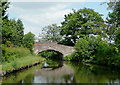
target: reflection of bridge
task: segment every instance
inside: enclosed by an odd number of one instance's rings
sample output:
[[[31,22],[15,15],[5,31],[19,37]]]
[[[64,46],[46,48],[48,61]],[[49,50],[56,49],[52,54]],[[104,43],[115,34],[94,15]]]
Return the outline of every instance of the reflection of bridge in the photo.
[[[74,47],[68,46],[63,45],[55,43],[36,43],[35,42],[34,47],[33,49],[36,54],[38,54],[40,52],[47,50],[53,50],[63,54],[63,57],[65,57],[65,56],[70,54],[74,52],[75,51]]]
[[[56,77],[60,77],[65,75],[69,75],[74,73],[74,70],[70,67],[64,64],[62,67],[59,67],[55,69],[49,68],[45,68],[38,70],[37,70],[33,73],[37,76],[43,76]]]

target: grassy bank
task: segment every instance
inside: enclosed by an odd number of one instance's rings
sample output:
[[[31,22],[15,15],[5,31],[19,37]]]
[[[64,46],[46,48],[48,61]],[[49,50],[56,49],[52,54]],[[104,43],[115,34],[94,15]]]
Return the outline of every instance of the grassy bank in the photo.
[[[34,70],[37,69],[41,69],[44,63],[43,61],[40,65],[35,66],[31,68],[28,69],[30,70],[26,69],[18,72],[14,75],[9,75],[9,77],[3,77],[2,81],[3,85],[5,83],[17,83],[24,79],[26,79],[26,76],[28,79],[28,76],[30,80],[32,78],[30,78],[33,74]],[[27,82],[31,83],[28,81],[24,83],[29,83]],[[29,76],[30,74],[31,76]],[[15,76],[16,76],[16,77],[15,78]]]
[[[36,56],[26,56],[28,57],[16,58],[15,61],[11,61],[10,63],[4,62],[2,65],[2,71],[9,71],[7,70],[11,71],[9,70],[15,70],[22,67],[31,65],[32,64],[43,61],[44,60],[46,59]]]
[[[3,45],[2,48],[2,65],[0,67],[0,72],[2,72],[2,76],[6,74],[6,73],[10,73],[14,71],[16,71],[27,68],[28,67],[32,66],[36,64],[38,64],[45,60],[45,59],[38,56],[36,56],[32,53],[31,53],[29,49],[22,47],[8,47]]]

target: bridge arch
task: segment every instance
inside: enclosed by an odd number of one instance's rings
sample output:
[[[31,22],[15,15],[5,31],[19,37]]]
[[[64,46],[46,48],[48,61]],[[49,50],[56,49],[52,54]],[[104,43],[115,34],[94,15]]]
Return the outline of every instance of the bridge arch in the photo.
[[[55,56],[54,56],[51,58],[63,60],[64,53],[63,55],[61,52],[51,49],[46,49],[48,50],[44,50],[38,53],[38,55],[41,53],[46,51],[51,52],[56,52],[57,54],[56,58]],[[44,56],[43,55],[43,57],[44,57]],[[48,55],[48,57],[49,57],[49,56]]]
[[[35,42],[34,47],[33,49],[35,54],[39,54],[37,53],[47,50],[53,50],[59,52],[63,54],[63,58],[68,55],[74,52],[75,51],[74,47],[68,46],[63,45],[55,43],[36,43]]]

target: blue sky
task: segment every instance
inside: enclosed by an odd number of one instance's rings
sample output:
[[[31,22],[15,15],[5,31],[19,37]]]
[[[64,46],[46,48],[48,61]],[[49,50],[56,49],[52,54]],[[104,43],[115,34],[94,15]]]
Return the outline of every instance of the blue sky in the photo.
[[[56,23],[57,25],[61,25],[60,24],[64,19],[64,15],[69,13],[72,12],[72,8],[77,9],[75,10],[81,9],[85,7],[87,8],[91,8],[95,10],[96,12],[100,12],[99,13],[104,15],[103,18],[104,20],[107,16],[109,11],[107,9],[107,4],[99,5],[102,3],[100,2],[11,2],[10,7],[8,10],[9,17],[12,18],[18,19],[19,18],[23,21],[25,34],[29,32],[31,32],[37,36],[38,36],[40,32],[41,34],[41,31],[42,27]]]

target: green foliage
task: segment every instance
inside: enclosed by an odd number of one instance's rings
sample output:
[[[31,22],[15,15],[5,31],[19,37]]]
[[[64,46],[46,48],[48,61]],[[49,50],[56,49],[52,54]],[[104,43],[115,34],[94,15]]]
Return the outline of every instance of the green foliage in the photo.
[[[13,61],[12,65],[15,70],[17,69],[17,62],[15,61]]]
[[[120,6],[120,0],[112,2],[110,2],[108,4],[109,8],[112,9],[112,13],[109,13],[109,17],[108,21],[110,21],[108,23],[116,25],[114,26],[116,27],[120,27],[120,8],[119,10]]]
[[[34,43],[35,41],[34,42],[35,38],[34,40],[35,35],[30,32],[26,34],[25,35],[23,41],[23,46],[27,48],[32,52],[30,53],[33,53],[33,49],[32,51]]]
[[[69,55],[65,56],[64,60],[70,61],[71,59],[72,61],[71,56],[72,55]]]
[[[61,35],[64,36],[65,40],[68,42],[72,42],[74,44],[76,43],[77,39],[78,39],[90,34],[100,35],[104,34],[102,32],[104,28],[105,24],[104,25],[104,21],[101,16],[102,16],[102,15],[96,12],[92,9],[86,8],[82,9],[79,9],[76,13],[75,9],[74,12],[67,15],[66,14],[64,19],[66,19],[60,24],[62,24],[61,29]],[[70,43],[68,43],[70,44],[72,44]]]
[[[42,35],[40,35],[38,36],[43,38],[42,39],[48,42],[59,42],[61,40],[62,36],[60,34],[60,27],[55,24],[53,24],[51,25],[45,26],[42,30]]]
[[[11,27],[14,27],[13,31],[14,33],[13,38],[10,40],[13,40],[14,45],[21,46],[22,46],[23,42],[24,33],[24,29],[22,21],[19,19],[16,21],[15,20],[12,24],[14,25]]]
[[[82,38],[76,42],[78,43],[75,44],[75,48],[78,53],[79,53],[80,57],[82,57],[83,61],[84,61],[92,59],[94,59],[90,57],[93,56],[96,50],[97,42],[95,41],[97,41],[95,37],[85,37],[83,38]]]
[[[98,36],[97,38],[93,37],[86,37],[80,39],[80,41],[79,39],[75,45],[76,52],[73,54],[65,57],[65,60],[73,60],[85,62],[89,63],[93,63],[102,65],[117,66],[119,65],[119,59],[120,61],[119,53],[118,53],[116,48],[115,45],[110,45],[106,42],[104,41]],[[76,55],[78,56],[75,56]]]
[[[112,12],[108,14],[107,22],[109,27],[108,27],[108,32],[107,33],[110,33],[108,34],[110,36],[110,38],[112,38],[113,41],[115,39],[115,42],[117,46],[119,46],[119,43],[118,42],[116,42],[117,41],[117,37],[120,34],[118,33],[120,29],[120,0],[117,1],[116,0],[111,1],[108,3],[108,8],[112,10]],[[111,37],[111,36],[113,36]],[[119,48],[119,47],[118,48]]]
[[[82,57],[78,54],[80,53],[75,52],[69,55],[65,56],[64,60],[71,61],[81,61],[82,59]]]
[[[16,58],[20,58],[25,56],[30,55],[30,51],[26,48],[20,47],[7,47],[3,45],[2,46],[2,62],[9,62],[15,60]]]
[[[63,55],[62,57],[62,54],[59,53],[51,50],[45,50],[47,51],[40,52],[39,55],[40,56],[47,58],[54,59],[54,60],[58,60],[62,59]]]
[[[23,25],[20,19],[19,18],[16,22],[15,19],[7,20],[9,19],[4,19],[2,25],[2,43],[8,45],[9,46],[11,44],[19,46],[23,46],[22,45],[24,35],[23,28],[24,30]]]
[[[46,59],[36,56],[24,56],[20,58],[16,58],[15,61],[10,61],[9,63],[7,62],[3,62],[2,65],[2,71],[5,71],[12,70],[20,68],[24,66],[28,66],[37,62],[41,62],[41,61]]]
[[[58,67],[63,66],[63,61],[50,59],[46,59],[46,63],[50,66],[48,67],[58,68],[56,67],[60,68]]]
[[[113,46],[106,45],[108,44],[102,41],[98,44],[98,45],[96,49],[95,58],[94,59],[94,63],[106,65],[110,65],[111,64],[112,66],[112,62],[114,58],[114,56],[117,56],[116,48]]]
[[[115,39],[115,43],[120,53],[120,28],[116,33]]]
[[[0,3],[2,7],[0,7],[2,9],[1,13],[2,11],[2,20],[6,19],[8,17],[6,13],[7,12],[7,8],[9,8],[10,1],[9,3],[8,0],[3,0],[1,1],[0,2]]]

